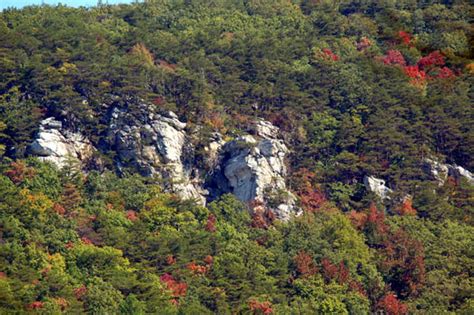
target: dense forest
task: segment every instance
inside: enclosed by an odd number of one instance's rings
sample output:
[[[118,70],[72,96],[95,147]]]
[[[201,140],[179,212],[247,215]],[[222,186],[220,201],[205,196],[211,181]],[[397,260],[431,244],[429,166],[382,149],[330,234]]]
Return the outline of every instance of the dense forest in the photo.
[[[0,12],[0,314],[372,314],[474,314],[474,187],[470,170],[474,170],[474,91],[474,6],[467,0],[150,0],[129,5],[99,5],[90,9],[61,6],[33,6]],[[288,149],[286,184],[302,213],[287,220],[277,220],[270,207],[255,213],[255,204],[243,202],[230,193],[212,196],[205,205],[169,192],[159,178],[117,166],[117,152],[105,142],[112,104],[131,99],[145,102],[161,111],[173,111],[193,132],[194,162],[205,171],[203,144],[216,132],[228,141],[246,133],[255,118],[266,119],[279,129]],[[72,159],[60,167],[31,155],[28,149],[39,131],[42,120],[52,116],[70,130],[80,132],[98,149],[87,166],[80,166]],[[441,180],[426,173],[426,158],[459,171]],[[363,184],[367,175],[385,180],[390,197],[383,198]]]

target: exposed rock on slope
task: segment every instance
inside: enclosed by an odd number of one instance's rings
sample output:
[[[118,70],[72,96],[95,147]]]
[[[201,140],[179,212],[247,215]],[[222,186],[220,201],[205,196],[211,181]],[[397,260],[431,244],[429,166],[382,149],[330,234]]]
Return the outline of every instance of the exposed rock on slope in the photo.
[[[276,139],[279,133],[279,131],[278,127],[274,126],[274,125],[267,121],[262,120],[259,120],[255,123],[254,128],[254,133],[261,137],[271,139]]]
[[[462,167],[458,166],[451,166],[450,169],[450,171],[454,177],[458,179],[463,178],[469,183],[469,184],[474,185],[474,174],[467,170]]]
[[[222,158],[221,167],[225,180],[223,184],[221,180],[221,188],[233,193],[237,198],[245,202],[256,200],[263,202],[270,206],[277,216],[281,219],[288,219],[292,212],[296,211],[295,206],[295,197],[290,193],[286,191],[285,176],[286,178],[286,168],[284,160],[288,150],[284,143],[281,140],[273,138],[277,133],[279,129],[267,122],[258,122],[256,130],[261,139],[255,137],[250,135],[242,136],[225,144],[222,148]],[[263,125],[264,129],[259,128]]]
[[[367,190],[373,192],[379,197],[383,200],[389,200],[390,198],[389,194],[393,191],[385,185],[385,181],[372,176],[365,176],[364,179],[364,184]]]
[[[437,181],[439,186],[442,186],[447,178],[448,177],[449,169],[447,165],[443,164],[431,159],[426,158],[423,162],[423,167],[426,172],[431,176],[433,180]]]
[[[443,186],[448,176],[451,176],[457,180],[464,178],[469,184],[474,185],[474,175],[469,171],[460,166],[448,164],[444,164],[437,161],[433,159],[426,158],[423,162],[423,166],[426,172],[431,176],[433,180],[437,181],[439,186]]]
[[[279,129],[267,121],[260,120],[255,123],[252,130],[253,135],[245,135],[226,143],[219,133],[212,134],[209,143],[203,148],[205,168],[209,173],[204,175],[205,169],[198,169],[194,149],[190,144],[190,137],[186,132],[186,123],[180,121],[173,112],[157,113],[155,107],[139,101],[135,102],[116,103],[112,106],[108,116],[108,128],[106,132],[105,146],[101,145],[101,150],[112,151],[117,168],[122,171],[128,170],[137,171],[145,176],[156,176],[162,179],[166,190],[171,191],[186,199],[196,199],[205,204],[209,189],[213,193],[209,200],[225,193],[232,193],[240,200],[246,202],[257,201],[266,205],[281,219],[288,219],[297,209],[295,205],[295,196],[288,192],[285,183],[286,171],[285,160],[288,149],[282,140],[278,139]],[[31,153],[62,166],[69,155],[82,161],[92,156],[95,149],[90,142],[80,134],[64,130],[61,122],[51,117],[42,122],[38,137],[30,147]],[[206,183],[200,179],[205,177],[212,178]]]
[[[90,158],[95,150],[89,140],[79,133],[76,133],[63,129],[61,122],[52,117],[42,120],[36,139],[29,147],[29,153],[38,156],[39,159],[52,162],[59,167],[63,167],[68,158],[72,158],[84,163]]]
[[[223,139],[222,135],[220,133],[216,132],[211,135],[210,139],[210,141],[204,148],[205,155],[204,159],[205,164],[208,169],[213,169],[217,167],[219,162],[219,157],[222,146],[226,143]]]
[[[111,147],[117,154],[117,161],[119,168],[128,167],[135,167],[143,176],[159,176],[165,179],[167,188],[186,199],[193,198],[205,202],[204,196],[205,192],[201,187],[198,179],[191,179],[192,167],[183,164],[184,158],[183,154],[186,143],[186,123],[181,122],[173,112],[162,114],[155,113],[154,108],[145,104],[140,104],[133,111],[128,108],[122,108],[116,107],[112,110],[109,128],[108,137]]]

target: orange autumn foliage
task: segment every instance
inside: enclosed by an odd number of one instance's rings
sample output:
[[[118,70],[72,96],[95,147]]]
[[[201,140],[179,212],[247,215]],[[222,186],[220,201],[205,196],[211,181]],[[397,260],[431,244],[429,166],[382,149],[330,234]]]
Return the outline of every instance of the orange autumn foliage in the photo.
[[[260,302],[255,300],[251,300],[249,303],[249,307],[253,314],[263,314],[267,315],[269,314],[273,314],[272,304],[268,301]]]
[[[298,179],[296,184],[297,186],[295,190],[296,193],[300,199],[301,204],[304,210],[308,212],[314,212],[319,211],[321,207],[327,200],[324,194],[313,186],[313,183],[317,175],[304,167],[296,172],[295,177]]]
[[[130,210],[129,209],[126,213],[126,215],[127,219],[133,222],[138,220],[139,219],[136,211]]]
[[[317,273],[318,269],[315,264],[312,256],[306,252],[302,250],[298,252],[298,253],[293,259],[294,262],[296,266],[296,270],[299,276],[305,277],[313,275]]]
[[[380,253],[384,259],[380,265],[382,271],[388,274],[393,274],[392,288],[404,296],[416,295],[425,282],[425,272],[424,251],[423,244],[419,241],[410,237],[403,229],[399,229],[391,233],[383,243]]]
[[[322,269],[321,270],[323,276],[327,282],[328,282],[334,279],[335,280],[339,283],[342,284],[348,282],[349,276],[350,278],[349,271],[342,260],[337,266],[336,264],[332,264],[327,258],[323,258],[321,262]]]
[[[212,214],[210,214],[207,219],[207,220],[206,224],[205,229],[207,232],[214,233],[216,230],[216,224],[217,220],[215,216]]]
[[[403,216],[408,215],[412,216],[417,214],[417,212],[415,208],[413,207],[412,200],[411,198],[404,198],[403,202],[397,207],[395,208],[395,212],[400,215]]]
[[[13,183],[17,185],[21,183],[26,179],[30,179],[34,177],[35,173],[35,171],[33,168],[29,167],[22,161],[15,161],[17,162],[12,162],[10,165],[10,169],[4,172],[4,175],[8,177]]]
[[[66,212],[65,208],[61,205],[59,203],[55,203],[53,206],[53,211],[59,215],[63,216]]]
[[[34,301],[36,302],[33,302],[27,305],[27,309],[30,310],[35,310],[42,309],[44,306],[44,302],[38,301]]]
[[[176,263],[176,258],[172,255],[168,255],[166,258],[166,262],[168,265],[172,265]]]
[[[81,238],[81,242],[86,245],[92,245],[93,243],[88,237],[84,236]]]
[[[69,306],[69,302],[66,299],[62,298],[57,298],[53,300],[55,301],[54,302],[60,307],[61,311],[65,311],[68,307]]]
[[[204,259],[203,261],[208,265],[212,265],[213,264],[213,260],[214,260],[212,256],[211,255],[207,255]]]
[[[172,296],[175,298],[182,297],[186,295],[188,287],[186,283],[175,280],[173,276],[167,273],[164,273],[160,278],[161,282],[163,282],[171,292]]]
[[[348,215],[349,218],[353,226],[354,226],[358,229],[362,229],[366,223],[367,221],[367,217],[368,217],[367,213],[362,212],[358,212],[354,210],[351,210]]]
[[[84,297],[87,292],[87,289],[85,285],[83,285],[79,287],[74,289],[73,291],[76,298],[76,299],[81,300],[83,296]]]
[[[192,263],[187,264],[186,268],[191,271],[193,272],[193,274],[197,275],[201,274],[201,275],[206,273],[208,270],[209,269],[208,266],[204,266],[196,264],[195,262],[190,262]]]
[[[223,118],[217,113],[212,113],[208,119],[206,120],[206,124],[208,125],[215,130],[219,131],[223,130],[225,126],[225,122]]]

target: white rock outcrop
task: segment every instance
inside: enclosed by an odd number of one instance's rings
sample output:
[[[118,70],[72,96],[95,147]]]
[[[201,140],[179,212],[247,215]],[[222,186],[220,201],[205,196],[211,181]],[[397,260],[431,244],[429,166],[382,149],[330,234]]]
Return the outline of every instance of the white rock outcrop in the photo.
[[[41,122],[39,131],[34,141],[29,147],[29,154],[37,156],[40,160],[49,161],[55,164],[59,167],[63,167],[67,160],[71,158],[84,163],[85,161],[91,157],[95,150],[95,149],[89,140],[80,133],[76,133],[63,129],[62,123],[53,117],[49,117]]]
[[[437,161],[432,159],[426,158],[423,162],[423,167],[426,172],[437,182],[439,186],[443,186],[448,176],[449,171],[449,167],[445,164],[443,164]]]
[[[279,132],[279,128],[275,126],[271,123],[267,121],[263,120],[257,120],[254,126],[255,133],[259,136],[264,138],[268,138],[272,139],[272,138],[276,139],[278,136]]]
[[[259,139],[251,135],[242,136],[225,144],[222,148],[223,153],[225,157],[222,162],[222,169],[231,193],[232,193],[240,200],[246,202],[257,200],[265,203],[271,207],[279,219],[286,220],[297,211],[295,204],[295,197],[287,191],[285,180],[286,175],[285,156],[288,152],[288,149],[282,141],[274,138],[279,129],[267,122],[263,124],[259,123],[259,125],[265,126],[265,130],[256,133],[262,138]]]
[[[465,179],[469,184],[474,185],[474,175],[468,170],[460,166],[448,164],[444,164],[437,161],[435,159],[425,158],[423,161],[423,167],[427,174],[431,176],[431,178],[437,182],[439,186],[443,186],[448,177],[451,176],[457,180]]]
[[[458,179],[463,178],[471,185],[474,185],[474,174],[468,170],[460,166],[451,166],[450,171],[454,177]]]
[[[258,201],[274,212],[279,219],[287,220],[300,209],[296,205],[296,197],[287,190],[285,180],[287,173],[285,158],[289,151],[282,140],[278,138],[279,129],[269,122],[261,120],[256,121],[250,134],[244,135],[226,143],[220,133],[212,133],[207,144],[203,147],[202,166],[196,159],[196,148],[191,145],[191,139],[200,140],[187,134],[187,125],[172,112],[157,113],[155,106],[131,99],[116,99],[110,107],[106,136],[100,144],[100,151],[113,157],[118,170],[122,172],[137,171],[144,176],[155,176],[162,180],[165,190],[176,193],[184,199],[195,199],[204,205],[207,198],[214,199],[225,193],[232,193],[240,200],[246,202]],[[41,123],[40,130],[37,137],[30,147],[30,153],[42,159],[50,161],[62,167],[70,156],[82,162],[92,157],[95,150],[90,141],[81,134],[66,130],[60,121],[49,117]]]
[[[391,200],[390,195],[393,191],[385,185],[385,181],[372,176],[365,176],[363,180],[365,186],[367,190],[372,192],[374,193],[383,200]]]
[[[200,180],[191,177],[192,170],[185,166],[183,155],[187,139],[185,130],[186,123],[179,121],[178,117],[172,112],[161,114],[155,113],[153,107],[140,103],[138,108],[132,111],[128,108],[114,108],[111,114],[108,137],[112,148],[117,151],[117,162],[120,167],[135,167],[143,176],[156,176],[165,179],[167,189],[186,199],[196,199],[204,205],[206,191],[201,188]]]

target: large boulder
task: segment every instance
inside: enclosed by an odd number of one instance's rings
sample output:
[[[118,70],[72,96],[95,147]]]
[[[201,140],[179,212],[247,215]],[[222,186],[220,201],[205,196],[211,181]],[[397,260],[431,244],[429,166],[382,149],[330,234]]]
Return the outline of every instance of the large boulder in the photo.
[[[384,201],[387,200],[391,200],[390,195],[393,191],[385,185],[385,181],[381,179],[371,176],[365,176],[363,180],[365,186],[367,190],[376,194],[380,199]]]
[[[279,129],[267,122],[263,124],[260,123],[256,126],[265,126],[265,130],[261,132],[257,129],[257,136],[247,135],[239,137],[234,140],[227,143],[222,147],[221,169],[224,177],[224,184],[221,180],[221,188],[232,193],[240,200],[246,202],[257,201],[262,202],[271,208],[278,218],[284,220],[289,219],[291,215],[296,213],[295,201],[295,197],[287,191],[285,180],[286,175],[285,156],[288,152],[288,149],[282,141],[275,138]]]
[[[72,159],[84,163],[93,155],[95,149],[89,140],[81,134],[64,129],[61,121],[57,120],[53,117],[45,119],[40,123],[40,127],[35,139],[28,149],[30,154],[37,156],[40,160],[49,161],[55,164],[59,167],[63,167],[68,159]]]
[[[137,169],[143,176],[157,176],[165,180],[166,189],[175,193],[185,199],[196,199],[204,205],[206,192],[201,187],[201,181],[197,178],[192,178],[192,166],[184,164],[184,155],[187,139],[185,129],[187,124],[180,121],[174,112],[156,113],[153,106],[143,103],[139,103],[132,109],[127,106],[114,107],[110,115],[108,137],[111,148],[116,151],[118,168],[131,167]]]

